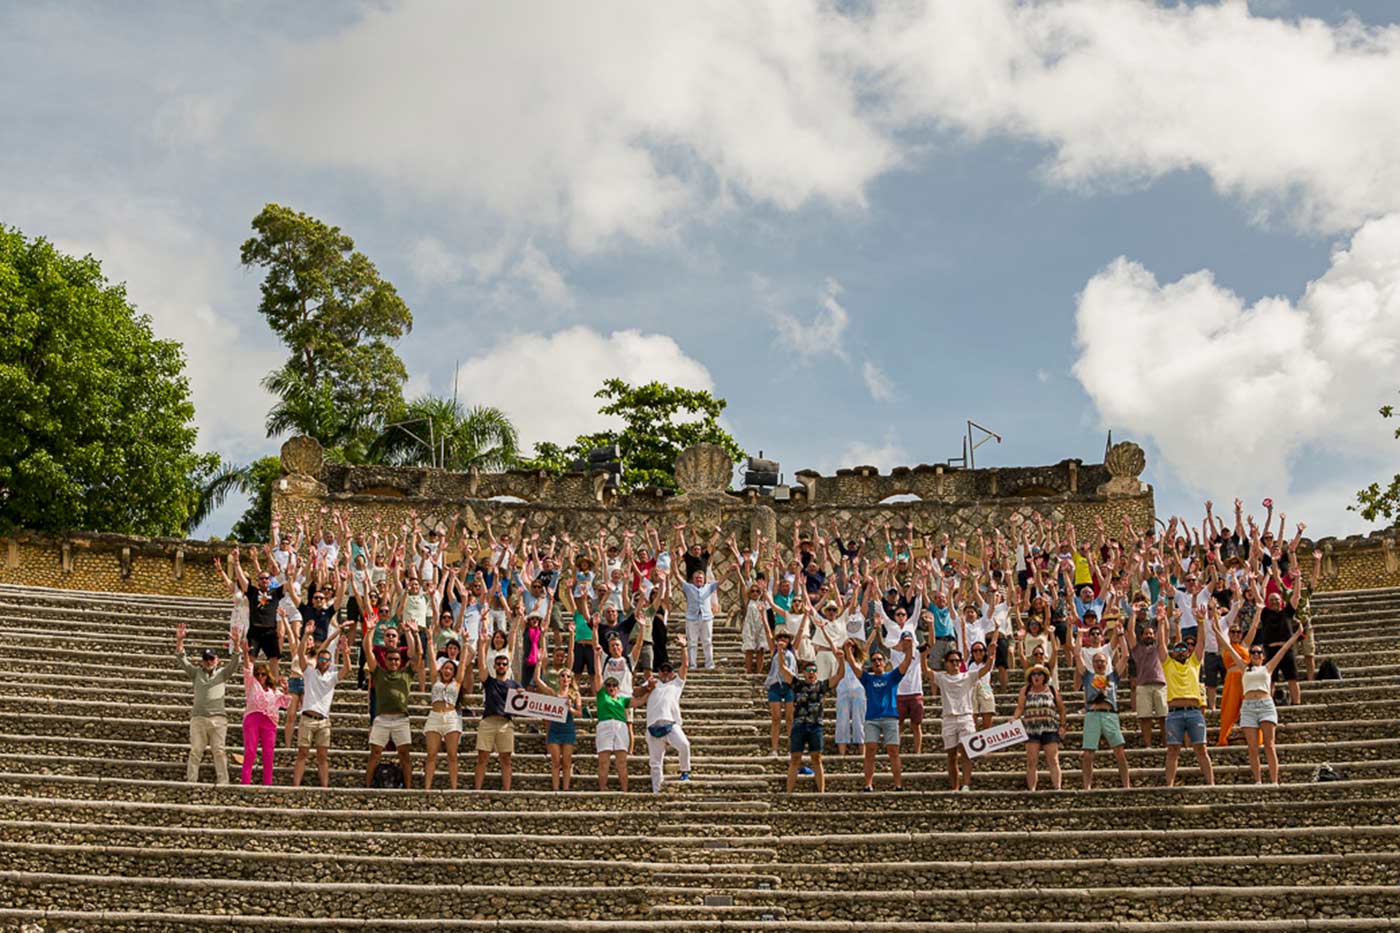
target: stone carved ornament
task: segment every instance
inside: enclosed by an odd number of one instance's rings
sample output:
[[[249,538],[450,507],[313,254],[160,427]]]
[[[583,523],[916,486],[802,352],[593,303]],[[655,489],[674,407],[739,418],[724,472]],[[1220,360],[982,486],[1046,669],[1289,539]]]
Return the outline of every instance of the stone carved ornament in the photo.
[[[727,452],[721,447],[711,444],[698,444],[689,448],[679,455],[675,463],[674,476],[683,494],[690,495],[712,495],[724,493],[732,479],[734,466]]]
[[[1145,467],[1145,455],[1141,447],[1132,442],[1124,441],[1112,446],[1105,457],[1105,465],[1111,477],[1109,482],[1100,487],[1098,492],[1111,498],[1123,496],[1136,496],[1142,493],[1142,484],[1137,478]]]

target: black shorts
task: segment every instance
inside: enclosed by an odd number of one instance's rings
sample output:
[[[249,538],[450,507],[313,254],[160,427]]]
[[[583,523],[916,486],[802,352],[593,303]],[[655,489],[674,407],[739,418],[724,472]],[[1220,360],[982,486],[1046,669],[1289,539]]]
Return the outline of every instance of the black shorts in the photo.
[[[995,648],[995,653],[994,668],[1000,670],[1005,670],[1009,668],[1009,650],[1006,638],[999,638],[996,643]]]
[[[250,658],[256,658],[260,653],[270,659],[279,659],[281,655],[278,645],[278,636],[275,628],[250,628],[247,632],[247,638],[249,645]]]
[[[1278,679],[1289,682],[1295,682],[1299,679],[1294,650],[1291,646],[1280,660],[1275,672]],[[1266,660],[1272,657],[1281,645],[1265,646],[1265,654]]]
[[[572,667],[573,673],[577,675],[587,672],[591,676],[596,674],[596,663],[593,643],[587,643],[575,642],[574,647],[574,655]]]
[[[1225,668],[1219,652],[1206,652],[1204,656],[1204,663],[1202,669],[1202,681],[1208,688],[1218,688],[1224,683]]]

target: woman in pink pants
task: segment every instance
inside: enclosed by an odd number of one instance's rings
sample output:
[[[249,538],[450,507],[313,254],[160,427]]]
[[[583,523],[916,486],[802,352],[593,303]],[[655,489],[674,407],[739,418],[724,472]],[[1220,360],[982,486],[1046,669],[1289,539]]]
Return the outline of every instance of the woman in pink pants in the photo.
[[[244,745],[241,784],[250,784],[255,753],[261,747],[262,783],[269,786],[273,783],[273,754],[277,739],[279,713],[291,700],[284,687],[275,682],[266,664],[260,661],[255,667],[248,657],[245,648],[244,659],[245,713],[242,726]]]

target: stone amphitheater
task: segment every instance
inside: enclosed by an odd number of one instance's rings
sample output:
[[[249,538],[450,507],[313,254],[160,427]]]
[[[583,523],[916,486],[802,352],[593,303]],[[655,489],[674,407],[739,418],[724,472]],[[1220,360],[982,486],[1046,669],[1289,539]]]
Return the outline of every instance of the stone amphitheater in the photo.
[[[980,759],[973,794],[945,793],[942,753],[905,756],[905,779],[913,793],[860,793],[859,759],[828,755],[829,792],[818,797],[808,778],[795,795],[781,794],[784,763],[767,757],[767,716],[759,678],[743,675],[734,630],[720,626],[717,670],[692,673],[683,704],[695,751],[693,782],[669,781],[662,795],[593,792],[591,727],[580,728],[578,790],[550,794],[541,737],[521,738],[514,793],[362,790],[367,719],[364,694],[346,686],[336,693],[331,788],[290,788],[291,754],[278,750],[277,787],[219,787],[183,784],[190,686],[174,667],[173,629],[188,624],[190,650],[225,646],[228,604],[207,599],[0,586],[0,715],[4,861],[0,869],[0,927],[24,930],[334,929],[669,930],[966,930],[1400,929],[1400,588],[1318,593],[1313,602],[1321,651],[1341,664],[1345,680],[1304,684],[1302,705],[1281,710],[1282,787],[1250,787],[1243,746],[1214,750],[1219,787],[1206,788],[1185,755],[1181,787],[1161,787],[1162,750],[1130,750],[1134,790],[1117,790],[1111,756],[1101,755],[1097,791],[1025,792],[1020,749]],[[241,684],[231,684],[229,748],[240,747]],[[1342,781],[1316,784],[1313,772],[1324,762],[1345,774]],[[634,787],[646,787],[645,756],[631,759]],[[1065,749],[1077,748],[1077,717],[1071,716]],[[1002,692],[998,710],[1009,713],[1013,694]],[[418,696],[415,735],[427,711]],[[1068,787],[1078,762],[1066,753]]]

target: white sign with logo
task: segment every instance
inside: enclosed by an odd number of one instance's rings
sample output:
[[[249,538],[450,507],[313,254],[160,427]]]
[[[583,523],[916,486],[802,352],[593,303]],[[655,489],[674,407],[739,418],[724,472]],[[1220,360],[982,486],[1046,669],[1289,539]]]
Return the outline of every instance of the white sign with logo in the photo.
[[[513,716],[543,719],[561,723],[567,721],[569,710],[568,698],[551,696],[527,691],[513,687],[507,694],[506,712]]]
[[[1018,744],[1023,743],[1028,739],[1021,720],[1017,719],[964,737],[962,743],[969,758],[974,758]]]

